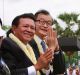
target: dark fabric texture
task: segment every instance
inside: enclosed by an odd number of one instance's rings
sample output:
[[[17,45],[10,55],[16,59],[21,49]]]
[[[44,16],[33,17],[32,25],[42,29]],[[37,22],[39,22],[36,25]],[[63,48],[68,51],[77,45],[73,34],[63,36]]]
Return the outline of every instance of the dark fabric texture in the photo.
[[[3,58],[5,62],[8,66],[11,72],[11,75],[28,75],[28,72],[27,67],[34,65],[33,64],[31,61],[25,54],[17,44],[9,38],[7,38],[3,40],[2,43],[1,48],[2,54],[2,58]]]
[[[64,74],[65,70],[66,72],[65,65],[65,60],[63,52],[60,50],[58,54],[54,54],[53,67],[54,68],[53,75],[60,74]]]
[[[29,43],[33,49],[33,50],[35,54],[37,60],[38,59],[40,55],[38,47],[34,39],[32,39]]]
[[[1,56],[2,56],[2,53],[0,49],[0,75],[10,75],[10,71],[7,65],[4,61]]]
[[[10,72],[10,70],[7,65],[1,57],[0,62],[0,74],[5,75],[11,75]]]

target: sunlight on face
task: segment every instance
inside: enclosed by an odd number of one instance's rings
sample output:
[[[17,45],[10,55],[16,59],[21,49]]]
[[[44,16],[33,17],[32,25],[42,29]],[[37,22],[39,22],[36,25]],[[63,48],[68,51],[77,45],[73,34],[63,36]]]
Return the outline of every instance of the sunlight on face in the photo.
[[[42,37],[48,36],[47,35],[48,29],[52,24],[52,17],[49,15],[39,14],[36,21],[36,31],[37,35],[41,36]]]
[[[17,37],[24,43],[29,41],[34,37],[35,29],[35,24],[33,20],[28,18],[21,18],[19,23],[18,27],[15,27],[13,31],[16,37]]]

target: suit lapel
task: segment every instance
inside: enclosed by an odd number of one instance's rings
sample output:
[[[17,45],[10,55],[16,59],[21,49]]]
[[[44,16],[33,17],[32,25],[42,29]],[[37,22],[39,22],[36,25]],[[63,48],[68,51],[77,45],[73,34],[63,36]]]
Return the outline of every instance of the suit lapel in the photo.
[[[16,43],[9,38],[6,39],[11,44],[11,48],[10,48],[11,50],[10,51],[19,60],[24,62],[26,66],[26,63],[28,63],[28,62],[30,63],[33,64],[32,61],[26,55]],[[14,49],[14,48],[16,48]],[[12,48],[12,49],[11,48]]]
[[[33,38],[29,43],[33,49],[34,53],[35,53],[36,59],[38,59],[40,55],[39,50],[37,44]]]
[[[41,45],[38,41],[39,41],[37,35],[36,36],[35,34],[34,39],[38,47],[38,49],[40,53],[44,53],[43,50],[42,46]]]

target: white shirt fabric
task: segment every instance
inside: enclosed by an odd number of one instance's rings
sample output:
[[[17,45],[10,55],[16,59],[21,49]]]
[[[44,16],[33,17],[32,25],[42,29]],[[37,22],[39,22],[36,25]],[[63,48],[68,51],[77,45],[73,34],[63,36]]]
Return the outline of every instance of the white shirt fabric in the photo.
[[[36,70],[34,66],[30,66],[29,68],[28,66],[28,75],[36,75]],[[46,75],[49,75],[50,71],[50,69],[48,70],[46,70]]]
[[[72,75],[76,75],[76,70],[74,68]]]
[[[36,36],[39,44],[41,45],[42,39],[40,37]],[[59,54],[60,51],[58,51],[53,54]],[[46,47],[48,48],[47,44]]]
[[[53,53],[57,55],[57,53],[58,55],[60,51],[56,51],[58,52]]]
[[[72,73],[72,74],[73,75],[76,75],[76,70],[74,69]],[[72,75],[69,73],[69,69],[67,69],[67,75]]]
[[[38,44],[40,44],[40,46],[42,41],[43,41],[40,37],[36,35],[37,41],[38,39]],[[54,53],[57,54],[61,51],[57,51],[57,52]],[[46,43],[46,48],[48,48],[47,44]]]
[[[41,44],[42,40],[43,41],[40,37],[36,36],[38,41],[38,44],[42,45]],[[47,45],[46,46],[48,49]],[[43,49],[43,48],[42,47],[42,49]]]
[[[34,66],[30,66],[29,68],[28,66],[28,75],[36,75],[36,71]]]

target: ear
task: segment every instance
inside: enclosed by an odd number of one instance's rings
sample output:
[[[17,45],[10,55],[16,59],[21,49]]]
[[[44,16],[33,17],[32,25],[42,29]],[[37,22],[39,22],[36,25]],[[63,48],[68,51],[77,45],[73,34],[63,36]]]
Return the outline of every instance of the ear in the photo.
[[[12,31],[14,35],[17,28],[16,26],[12,26]]]

